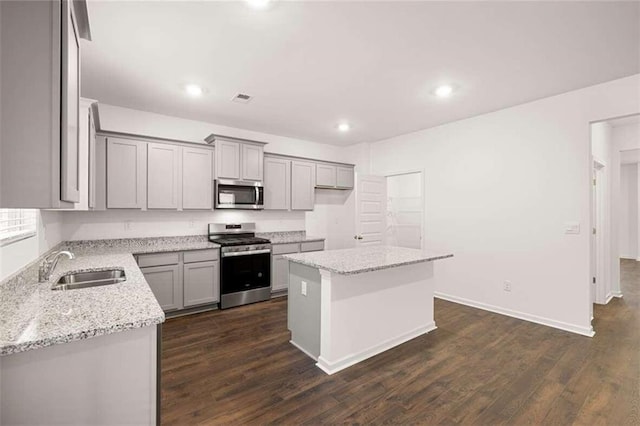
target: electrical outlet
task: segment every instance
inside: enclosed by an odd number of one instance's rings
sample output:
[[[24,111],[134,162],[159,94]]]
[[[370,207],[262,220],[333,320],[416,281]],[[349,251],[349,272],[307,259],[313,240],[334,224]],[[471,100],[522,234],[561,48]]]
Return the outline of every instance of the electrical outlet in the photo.
[[[125,220],[123,224],[124,224],[124,230],[126,231],[130,231],[132,228],[132,221],[130,220]]]
[[[301,283],[301,293],[303,296],[307,296],[307,282],[303,281]]]
[[[190,221],[189,219],[189,225],[188,223],[189,228],[194,228],[195,226],[195,220],[191,219]]]
[[[504,283],[503,288],[505,292],[511,292],[512,286],[512,285],[511,281],[504,281]]]

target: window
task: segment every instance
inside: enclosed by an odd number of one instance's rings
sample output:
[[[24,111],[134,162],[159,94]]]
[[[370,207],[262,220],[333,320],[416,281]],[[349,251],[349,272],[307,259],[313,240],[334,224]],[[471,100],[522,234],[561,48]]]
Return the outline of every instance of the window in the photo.
[[[36,214],[37,210],[31,209],[0,209],[0,247],[19,240],[25,239],[36,235]]]

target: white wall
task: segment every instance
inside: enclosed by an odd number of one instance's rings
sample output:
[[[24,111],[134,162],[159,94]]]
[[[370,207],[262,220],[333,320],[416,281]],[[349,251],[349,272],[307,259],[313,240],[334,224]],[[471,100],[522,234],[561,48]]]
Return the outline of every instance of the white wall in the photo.
[[[437,290],[441,295],[463,302],[586,334],[591,334],[589,285],[590,279],[590,238],[588,230],[590,223],[590,122],[640,112],[640,74],[626,78],[548,98],[492,113],[374,143],[371,147],[371,171],[376,174],[415,169],[425,169],[425,244],[428,248],[455,253],[454,259],[439,262],[436,266]],[[583,230],[579,235],[564,234],[565,222],[579,222]],[[512,280],[512,292],[504,292],[504,280]]]
[[[32,261],[62,241],[62,217],[60,212],[40,210],[37,216],[37,235],[31,238],[25,239],[0,248],[0,280],[4,279]]]
[[[621,258],[632,259],[636,259],[640,257],[640,253],[638,253],[638,234],[639,230],[638,203],[638,181],[639,177],[638,170],[638,164],[625,164],[621,166],[621,183],[620,187],[621,199],[619,215],[619,252]]]
[[[174,211],[147,211],[125,210],[111,210],[99,212],[64,212],[63,235],[66,240],[154,237],[161,236],[202,235],[207,234],[207,224],[229,222],[235,223],[248,222],[256,222],[257,232],[305,230],[305,212],[249,211],[182,212]],[[124,228],[127,221],[129,229]]]

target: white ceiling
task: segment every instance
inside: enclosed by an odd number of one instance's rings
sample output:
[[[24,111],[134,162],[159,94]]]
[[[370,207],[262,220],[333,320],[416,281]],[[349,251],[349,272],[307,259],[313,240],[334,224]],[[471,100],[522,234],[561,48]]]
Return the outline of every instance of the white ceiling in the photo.
[[[275,2],[268,11],[253,11],[243,2],[164,2],[136,1],[122,2],[93,0],[89,3],[93,42],[83,42],[82,95],[105,103],[269,133],[340,145],[381,139],[473,116],[640,72],[640,2]],[[430,93],[440,83],[450,83],[460,87],[451,99],[437,99]],[[192,82],[204,86],[209,92],[200,99],[189,99],[182,91],[182,85]],[[256,97],[248,104],[233,103],[229,100],[239,91]],[[348,120],[354,129],[344,135],[334,129],[339,120]]]

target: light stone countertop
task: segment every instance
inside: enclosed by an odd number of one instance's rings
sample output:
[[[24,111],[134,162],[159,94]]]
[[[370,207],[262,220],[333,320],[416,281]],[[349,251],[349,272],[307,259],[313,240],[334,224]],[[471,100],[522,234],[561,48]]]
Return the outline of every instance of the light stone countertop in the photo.
[[[50,346],[162,323],[165,319],[164,314],[138,266],[132,254],[181,251],[220,248],[217,244],[210,243],[205,236],[151,238],[63,242],[53,249],[70,249],[77,257],[71,261],[62,256],[49,282],[38,283],[38,266],[44,256],[40,257],[0,283],[0,356],[7,355]],[[97,287],[62,291],[54,291],[50,288],[60,276],[70,271],[88,271],[110,269],[123,267],[126,277],[126,282]]]
[[[281,244],[298,243],[307,242],[324,241],[326,238],[307,236],[305,231],[284,231],[282,232],[266,232],[256,233],[256,236],[259,237],[269,239],[272,244]]]
[[[453,257],[453,254],[431,252],[415,249],[387,246],[372,246],[366,247],[312,252],[284,255],[283,257],[294,262],[339,274],[346,275],[356,274],[391,268],[418,263],[431,261]]]

